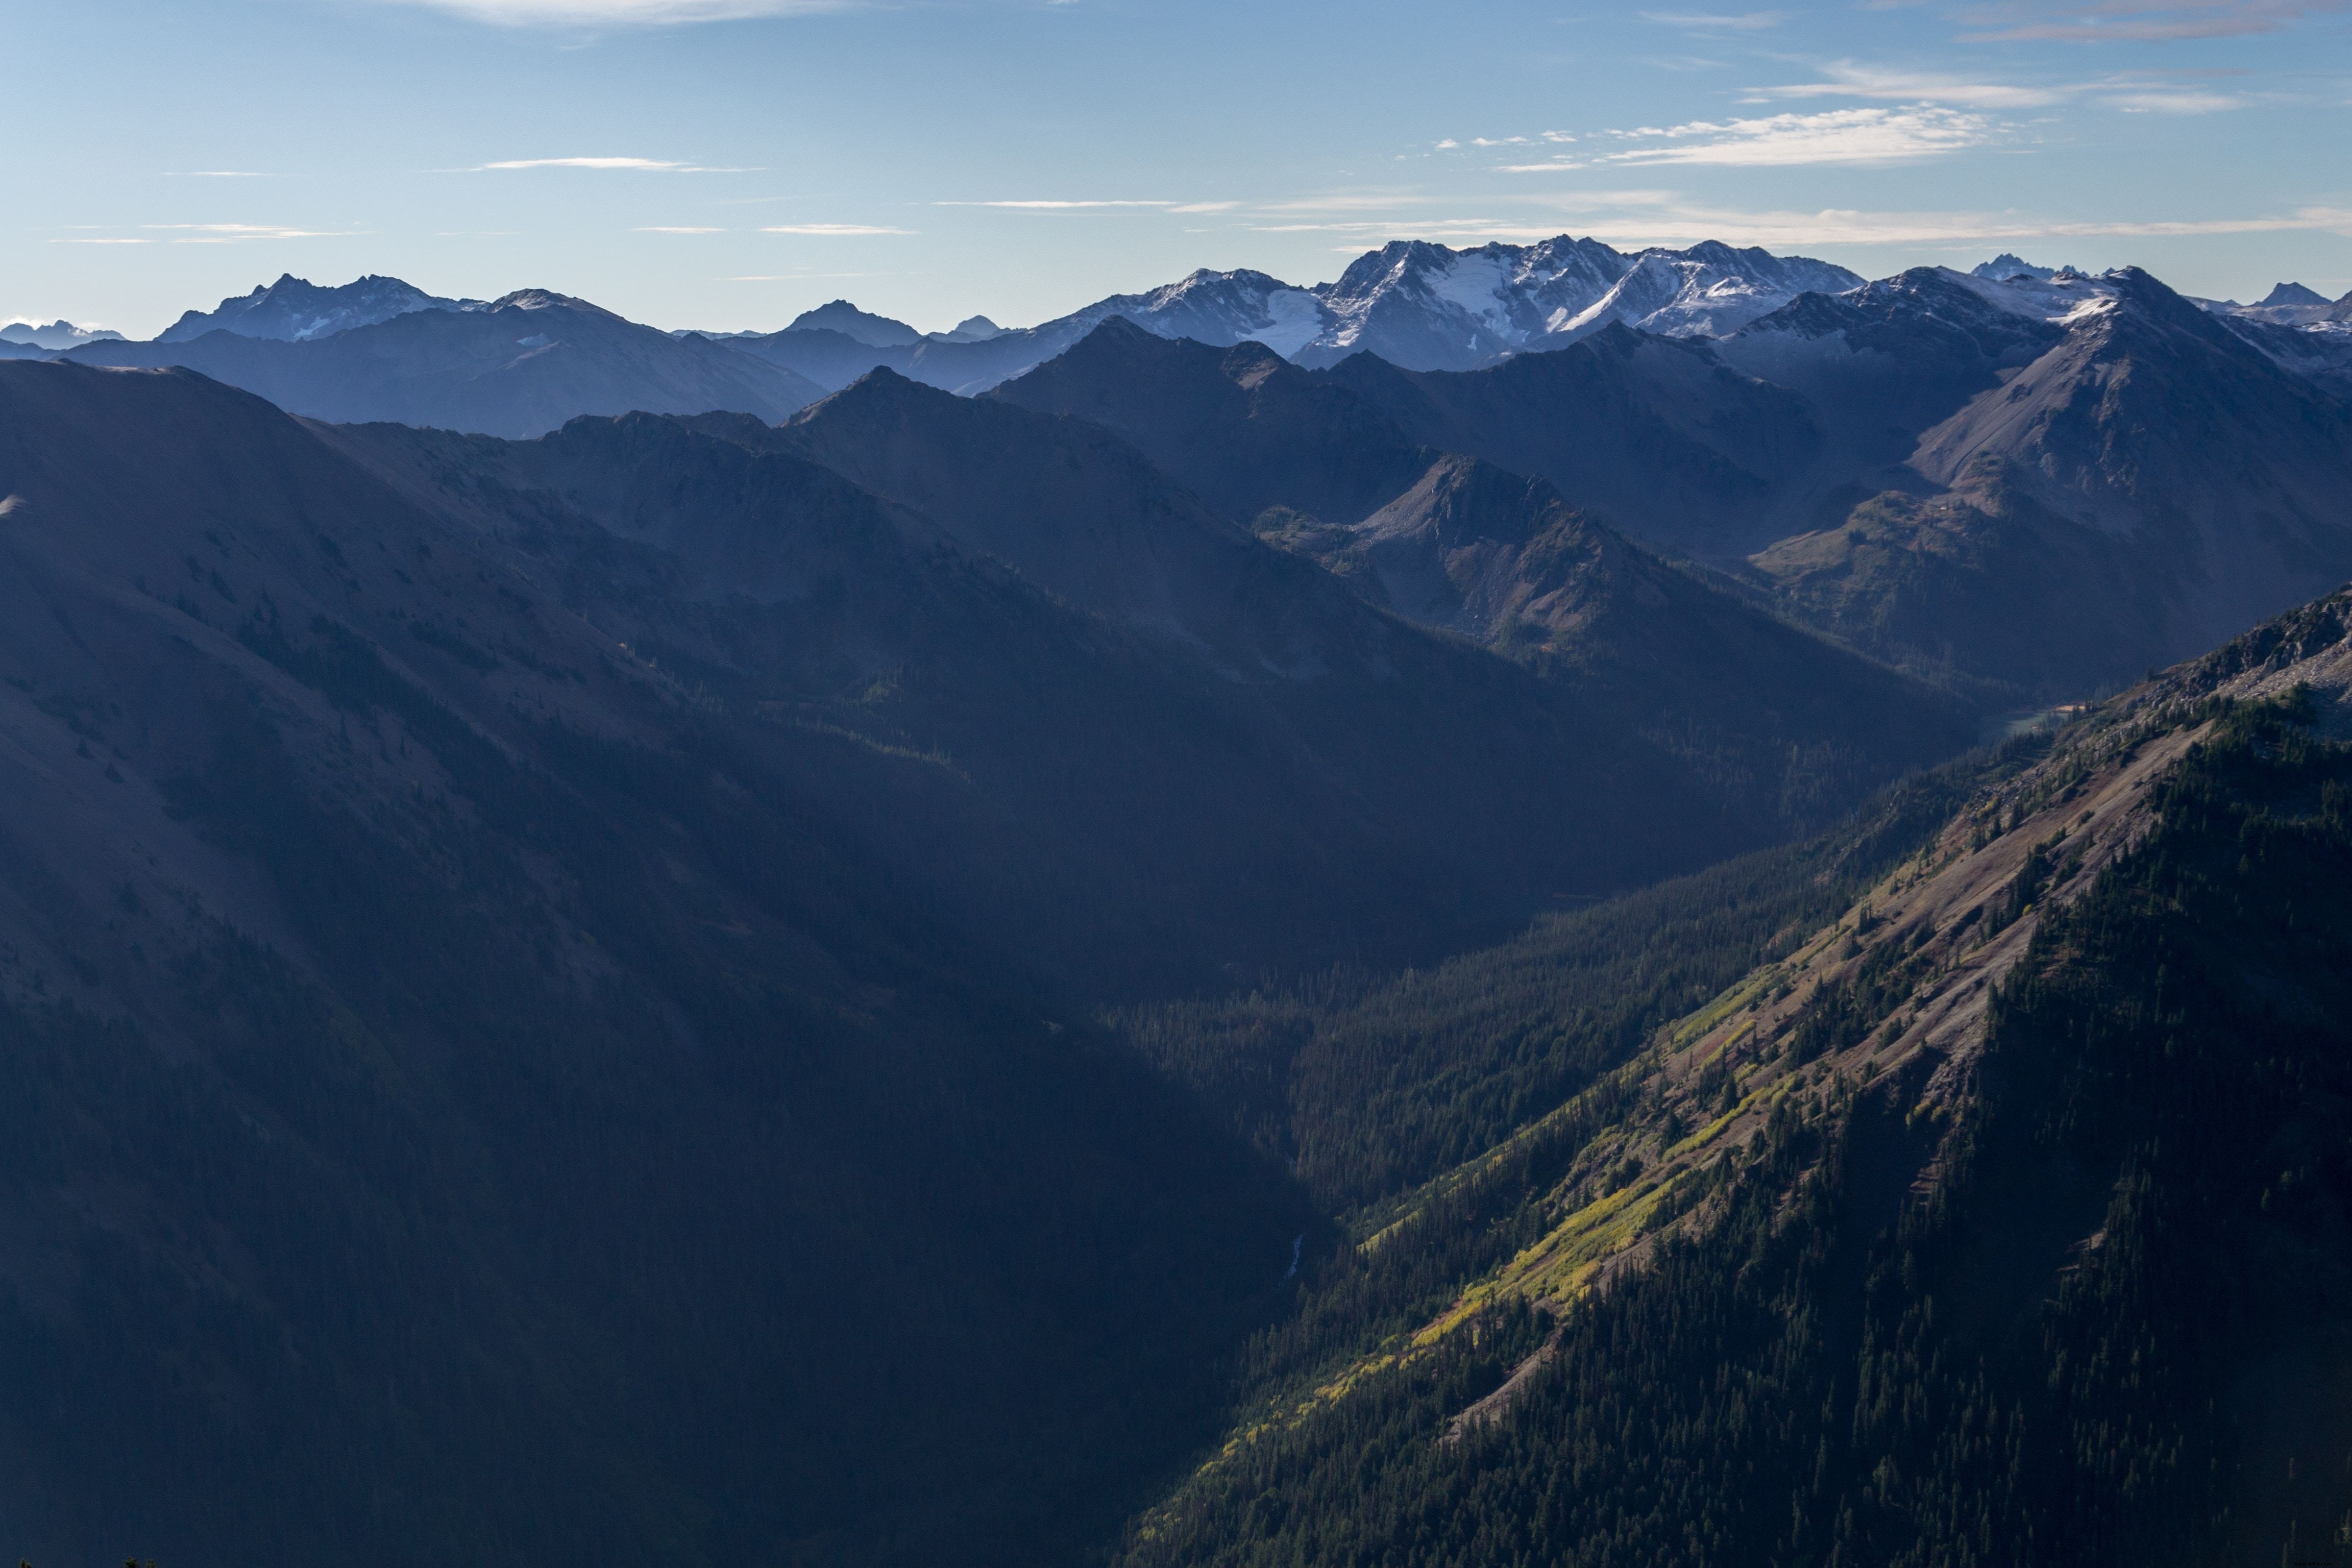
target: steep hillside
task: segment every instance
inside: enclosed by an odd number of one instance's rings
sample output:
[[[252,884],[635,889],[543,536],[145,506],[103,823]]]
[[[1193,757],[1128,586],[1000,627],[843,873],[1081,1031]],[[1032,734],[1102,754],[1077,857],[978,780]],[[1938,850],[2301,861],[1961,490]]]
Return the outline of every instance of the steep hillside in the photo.
[[[2299,611],[2077,721],[2044,756],[1996,763],[1947,824],[1837,918],[1775,937],[1773,959],[1647,1039],[1614,1074],[1597,1052],[1552,1108],[1402,1201],[1361,1209],[1346,1244],[1307,1270],[1293,1325],[1258,1342],[1234,1436],[1194,1477],[1130,1529],[1128,1562],[1483,1564],[1534,1561],[2069,1562],[2139,1555],[2188,1563],[2251,1562],[2326,1539],[2346,1507],[2352,1431],[2334,1394],[2352,1373],[2344,1259],[2352,1168],[2326,1128],[2352,1082],[2352,593]],[[1513,1051],[1465,1050],[1501,1020],[1464,1018],[1463,1044],[1412,1070],[1436,1126],[1528,1081]],[[1501,992],[1513,1038],[1583,1031],[1586,986],[1567,976]],[[1252,1037],[1167,1020],[1155,1055],[1245,1085]],[[1683,952],[1731,952],[1773,906],[1748,894],[1709,942],[1685,916]],[[1303,1019],[1292,1026],[1344,1048],[1355,1030]]]
[[[808,777],[888,862],[1045,972],[1094,995],[1136,995],[1339,958],[1398,961],[1481,940],[1562,899],[1637,883],[1780,835],[1966,742],[1967,721],[1918,688],[1853,679],[1830,651],[1780,627],[1800,658],[1650,662],[1644,650],[1677,634],[1635,617],[1580,678],[1556,679],[1378,611],[1326,574],[1234,528],[1101,429],[877,377],[775,431],[747,419],[581,421],[537,443],[501,443],[374,426],[326,433],[434,511],[466,519],[572,605],[729,711],[815,726],[941,765],[902,776],[887,807],[857,778]]]
[[[2103,295],[2089,279],[2036,286],[1998,284],[1940,268],[1919,268],[1838,294],[1809,293],[1718,342],[1717,357],[1740,371],[1795,392],[1808,402],[1827,440],[1816,488],[1830,490],[1874,479],[1881,487],[1900,479],[1893,471],[1914,453],[1920,433],[1953,415],[1976,396],[1992,390],[2065,337],[2064,314]]]
[[[1158,339],[1122,322],[1108,322],[1057,360],[992,393],[983,400],[1076,416],[1114,430],[1267,541],[1316,562],[1375,605],[1494,647],[1582,695],[1599,696],[1645,731],[1763,778],[1819,748],[1842,749],[1882,724],[1913,756],[1931,753],[1936,732],[1961,740],[1956,710],[1912,685],[1653,557],[1564,500],[1552,484],[1412,442],[1395,422],[1334,378],[1301,370],[1255,344],[1226,350]]]
[[[535,436],[586,414],[741,412],[778,420],[822,395],[820,387],[787,370],[701,337],[675,338],[569,297],[527,289],[478,308],[443,309],[395,298],[373,301],[396,312],[380,321],[298,340],[287,311],[333,301],[296,301],[268,312],[273,336],[240,335],[244,317],[184,341],[90,345],[73,353],[79,363],[111,366],[184,366],[261,395],[291,413],[341,422],[381,420],[513,437]]]
[[[1087,420],[1119,436],[1227,517],[1248,524],[1271,507],[1301,513],[1313,521],[1344,526],[1359,521],[1412,486],[1441,453],[1412,439],[1388,414],[1344,385],[1291,364],[1263,344],[1246,343],[1226,349],[1160,339],[1120,319],[1105,322],[1063,354],[988,394],[989,400]]]
[[[1005,568],[962,553],[939,527],[795,456],[655,420],[583,423],[539,444],[460,443],[379,427],[340,437],[516,551],[521,567],[727,711],[760,718],[745,743],[810,730],[908,760],[883,790],[862,773],[811,771],[804,782],[930,898],[1083,993],[1129,994],[1196,984],[1221,973],[1467,941],[1567,889],[1636,877],[1739,831],[1684,766],[1628,731],[1544,702],[1520,670],[1436,643],[1332,594],[1339,616],[1301,635],[1357,661],[1308,678],[1222,662],[1183,638],[1121,627],[1050,598]],[[1559,798],[1591,799],[1606,829],[1552,808]],[[1622,793],[1628,786],[1675,804],[1663,811]]]
[[[1950,754],[1967,742],[1969,721],[1950,700],[1815,639],[1667,567],[1563,504],[1548,486],[1406,445],[1350,395],[1249,346],[1223,352],[1108,325],[1031,384],[967,403],[877,377],[797,417],[780,437],[1088,608],[1169,629],[1212,651],[1237,679],[1344,679],[1395,669],[1395,701],[1414,703],[1412,728],[1433,735],[1477,663],[1437,644],[1396,641],[1353,597],[1498,647],[1546,679],[1519,699],[1597,740],[1629,733],[1676,759],[1734,818],[1811,827],[1900,772]],[[1120,425],[1256,519],[1258,540],[1231,527],[1096,423],[1011,407],[1026,395],[1046,404],[1124,360],[1135,374],[1108,378],[1143,390],[1108,410]],[[1413,479],[1349,527],[1290,514],[1276,497],[1362,505],[1375,476]],[[1159,387],[1173,386],[1178,415],[1155,421]],[[1336,583],[1286,555],[1318,562]]]
[[[1853,510],[1759,550],[1742,574],[1817,624],[1897,663],[1984,681],[2020,699],[2050,700],[2116,685],[2226,638],[2352,572],[2352,404],[2144,274],[2000,284],[1937,273],[1781,312],[1722,346],[1725,358],[1797,387],[1826,429],[1862,430],[1863,408],[1905,415],[1874,450],[1861,443],[1811,485],[1824,507]]]
[[[79,1562],[131,1549],[183,1563],[418,1563],[499,1553],[807,1563],[1069,1561],[1207,1411],[1199,1373],[1282,1272],[1298,1224],[1271,1179],[1095,1041],[1057,988],[876,852],[877,822],[954,764],[815,720],[745,723],[592,620],[465,519],[421,510],[261,400],[192,375],[0,365],[0,767],[10,808],[0,828],[0,1498],[22,1553]],[[664,570],[618,542],[585,576]]]
[[[1365,353],[1322,372],[1307,372],[1254,344],[1224,350],[1163,341],[1116,321],[1106,324],[1059,357],[989,395],[1026,407],[1080,416],[1118,431],[1231,515],[1244,518],[1280,505],[1330,523],[1352,524],[1417,480],[1438,453],[1457,453],[1553,483],[1570,500],[1644,542],[1703,555],[1742,552],[1776,540],[1775,509],[1815,470],[1825,439],[1797,395],[1719,364],[1706,348],[1610,326],[1568,349],[1517,357],[1486,370],[1414,374]]]
[[[1704,343],[1654,338],[1615,323],[1565,350],[1522,355],[1486,370],[1412,374],[1366,355],[1345,361],[1328,374],[1422,444],[1484,458],[1509,470],[1549,479],[1570,499],[1644,543],[1702,557],[1721,557],[1757,549],[1785,533],[1772,511],[1782,497],[1813,471],[1825,437],[1801,400],[1788,391],[1726,368]]]

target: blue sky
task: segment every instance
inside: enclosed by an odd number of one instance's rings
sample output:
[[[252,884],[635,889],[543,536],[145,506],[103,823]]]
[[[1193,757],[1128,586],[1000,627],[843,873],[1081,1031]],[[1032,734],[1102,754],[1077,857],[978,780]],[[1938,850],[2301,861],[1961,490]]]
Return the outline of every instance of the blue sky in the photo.
[[[1204,267],[1254,267],[1304,284],[1336,276],[1350,255],[1397,236],[1464,243],[1591,233],[1623,247],[1713,237],[1825,257],[1874,276],[1918,262],[1969,263],[2000,250],[2095,268],[2135,261],[2189,292],[2250,299],[2287,278],[2339,296],[2352,284],[2352,0],[1782,0],[1769,10],[1661,0],[1649,9],[1501,0],[1302,5],[1277,0],[914,0],[892,5],[772,0],[4,0],[11,142],[0,187],[0,315],[98,321],[138,336],[287,270],[325,284],[381,271],[450,295],[554,287],[663,326],[772,328],[836,295],[934,329],[977,311],[1015,326]]]

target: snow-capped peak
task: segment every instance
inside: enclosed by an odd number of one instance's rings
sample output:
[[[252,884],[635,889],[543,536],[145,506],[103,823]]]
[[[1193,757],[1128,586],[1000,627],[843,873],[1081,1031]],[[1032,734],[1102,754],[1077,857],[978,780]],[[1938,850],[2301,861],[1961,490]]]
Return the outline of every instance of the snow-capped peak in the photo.
[[[181,342],[214,331],[226,331],[240,336],[290,341],[307,341],[378,323],[415,310],[465,309],[480,302],[433,297],[398,279],[370,275],[339,287],[321,288],[288,273],[242,297],[225,300],[211,312],[188,311],[155,341]]]
[[[0,325],[0,341],[30,345],[48,350],[62,351],[101,341],[122,341],[122,334],[108,329],[80,327],[61,318],[46,324],[21,319]]]

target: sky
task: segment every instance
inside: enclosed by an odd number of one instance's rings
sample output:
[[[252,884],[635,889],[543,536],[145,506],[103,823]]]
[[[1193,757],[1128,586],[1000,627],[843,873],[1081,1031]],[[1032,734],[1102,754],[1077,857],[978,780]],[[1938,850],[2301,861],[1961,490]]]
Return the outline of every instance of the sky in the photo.
[[[1422,0],[0,0],[10,144],[0,164],[0,319],[67,319],[141,336],[287,272],[326,285],[380,272],[457,298],[554,288],[662,327],[772,330],[835,297],[936,331],[977,312],[1013,327],[1206,268],[1252,268],[1309,285],[1391,237],[1467,245],[1591,234],[1623,249],[1716,239],[1816,256],[1874,277],[1921,263],[1968,266],[2002,250],[2091,269],[2137,263],[2190,294],[2250,300],[2287,279],[2336,297],[2352,289],[2352,0],[1782,0],[1772,9]]]

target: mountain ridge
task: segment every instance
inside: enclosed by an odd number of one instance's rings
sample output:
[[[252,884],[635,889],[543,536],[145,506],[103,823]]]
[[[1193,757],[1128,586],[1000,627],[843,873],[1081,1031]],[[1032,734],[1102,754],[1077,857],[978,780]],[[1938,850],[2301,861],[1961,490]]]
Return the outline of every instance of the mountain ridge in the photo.
[[[2342,1163],[2308,1142],[2345,1069],[2340,1005],[2352,917],[2333,878],[2352,846],[2341,805],[2352,769],[2352,593],[2336,593],[2277,619],[1986,767],[1828,919],[1775,935],[1766,961],[1528,1113],[1499,1143],[1359,1215],[1300,1300],[1301,1332],[1267,1343],[1261,1388],[1241,1391],[1233,1434],[1128,1531],[1124,1562],[1339,1562],[1411,1548],[1415,1560],[1456,1565],[1679,1542],[1702,1519],[1713,1562],[1811,1545],[1885,1560],[1970,1548],[2035,1564],[2139,1544],[2185,1563],[2236,1563],[2329,1530],[2347,1500],[2338,1461],[2352,1435],[2329,1405],[2299,1396],[2344,1376]],[[1146,1019],[1154,1050],[1220,1077],[1276,1042],[1218,1019]],[[1580,987],[1528,985],[1500,952],[1443,988],[1513,984],[1487,1032],[1540,1037]],[[1297,1004],[1385,1016],[1445,1003],[1400,993]],[[1819,1431],[1746,1419],[1761,1399],[1820,1415]],[[2125,1346],[2172,1345],[2162,1378],[2134,1375]],[[1478,1104],[1467,1061],[1429,1091]],[[1322,1050],[1372,1046],[1354,1022]],[[2271,1088],[2284,1053],[2311,1077]],[[2165,1479],[2143,1496],[2123,1479],[2127,1468]],[[1570,1454],[1582,1460],[1572,1497],[1556,1486]]]

